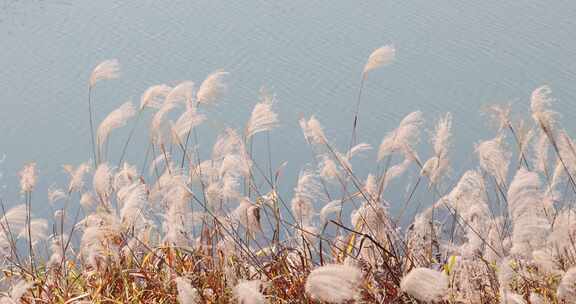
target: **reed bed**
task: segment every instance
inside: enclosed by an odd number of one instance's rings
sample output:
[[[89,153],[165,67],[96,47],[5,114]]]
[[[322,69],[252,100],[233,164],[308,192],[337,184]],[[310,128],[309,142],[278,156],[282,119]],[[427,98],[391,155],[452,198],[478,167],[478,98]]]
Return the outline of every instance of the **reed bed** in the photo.
[[[100,82],[119,77],[119,61],[110,59],[96,66],[89,78],[88,95],[91,158],[82,164],[64,166],[70,183],[49,188],[47,200],[54,215],[46,219],[34,216],[34,211],[44,200],[36,190],[37,175],[35,163],[26,164],[20,173],[21,204],[9,207],[3,198],[0,239],[2,303],[474,303],[576,303],[576,213],[572,208],[575,191],[576,155],[573,141],[562,127],[553,109],[553,95],[549,86],[536,87],[526,105],[533,115],[525,119],[512,119],[510,105],[495,105],[486,109],[497,128],[493,138],[476,143],[478,166],[455,177],[456,183],[449,184],[452,114],[439,116],[429,136],[429,149],[419,153],[416,149],[424,124],[424,115],[418,111],[405,115],[396,128],[384,135],[369,175],[357,175],[351,160],[373,148],[358,140],[362,91],[370,73],[393,62],[396,52],[393,46],[384,46],[371,53],[361,75],[350,141],[344,152],[326,136],[321,124],[314,116],[300,118],[302,133],[313,156],[311,164],[303,165],[292,194],[282,195],[278,190],[285,164],[272,161],[269,137],[281,120],[275,111],[276,97],[264,89],[243,130],[227,129],[218,136],[208,158],[201,158],[197,127],[210,119],[207,108],[218,106],[229,73],[218,69],[198,86],[188,80],[175,85],[155,84],[142,94],[139,106],[126,102],[95,126],[92,97]],[[392,182],[414,167],[418,173],[399,214],[391,214],[384,192]],[[405,211],[415,209],[414,192],[423,190],[437,202],[422,209],[407,226],[399,226]],[[135,131],[148,133],[148,148],[141,160],[124,159]],[[129,127],[131,131],[121,147],[110,147],[107,141],[116,128]],[[267,144],[267,159],[253,159],[253,147],[256,140]],[[141,119],[143,112],[152,112],[152,120],[143,125]],[[120,160],[110,158],[110,148],[121,154]]]

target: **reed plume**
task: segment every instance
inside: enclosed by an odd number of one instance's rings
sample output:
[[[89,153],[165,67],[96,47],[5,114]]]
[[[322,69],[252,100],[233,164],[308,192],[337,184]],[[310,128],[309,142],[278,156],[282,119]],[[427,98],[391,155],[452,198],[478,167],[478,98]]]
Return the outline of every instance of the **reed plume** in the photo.
[[[350,146],[354,145],[356,141],[356,134],[357,130],[358,118],[360,108],[360,104],[365,81],[369,72],[383,66],[392,63],[396,56],[396,51],[394,46],[388,45],[379,48],[373,51],[370,55],[365,65],[362,73],[360,85],[358,93],[357,100],[356,104],[353,124],[352,135]]]
[[[105,80],[114,79],[119,77],[119,73],[120,67],[119,63],[117,59],[109,59],[111,60],[106,60],[97,65],[92,71],[89,79],[88,102],[91,143],[93,155],[92,156],[96,167],[97,161],[96,146],[94,130],[94,122],[92,106],[92,91],[98,81]]]
[[[234,297],[238,302],[240,304],[262,304],[266,303],[266,299],[264,295],[260,291],[261,286],[262,282],[258,280],[254,280],[250,281],[243,281],[239,283],[234,287],[233,291]]]
[[[448,279],[446,275],[441,272],[432,269],[424,268],[415,268],[402,278],[401,285],[401,290],[421,301],[426,302],[434,302],[439,301],[447,294],[448,284]]]
[[[362,279],[362,271],[356,267],[349,265],[340,265],[334,264],[332,265],[327,265],[317,268],[310,273],[307,278],[305,288],[306,292],[316,299],[330,303],[344,303],[355,298],[357,292]]]
[[[275,101],[274,97],[264,92],[261,92],[261,101],[255,105],[251,115],[250,119],[247,124],[245,131],[246,138],[250,138],[257,133],[267,131],[269,131],[278,125],[278,115],[271,109]]]
[[[207,105],[214,104],[223,93],[226,87],[223,81],[224,79],[229,73],[222,70],[218,70],[207,76],[207,77],[202,83],[199,88],[196,94],[196,99],[198,103]]]
[[[105,145],[110,134],[113,130],[122,127],[126,125],[128,120],[133,117],[136,113],[133,104],[129,101],[122,105],[117,109],[111,112],[101,123],[98,128],[97,133],[97,138],[98,156],[99,162],[104,160],[105,156],[104,145]]]

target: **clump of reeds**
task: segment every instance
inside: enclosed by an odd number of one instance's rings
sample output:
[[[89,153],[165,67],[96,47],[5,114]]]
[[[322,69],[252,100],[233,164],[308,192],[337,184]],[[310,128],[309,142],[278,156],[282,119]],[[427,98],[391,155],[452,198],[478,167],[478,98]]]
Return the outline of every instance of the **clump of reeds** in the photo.
[[[576,214],[571,206],[576,193],[576,153],[573,140],[562,127],[554,110],[552,92],[548,85],[536,89],[531,97],[532,122],[512,119],[508,105],[488,108],[498,127],[493,138],[477,142],[478,167],[449,178],[453,114],[445,113],[431,129],[430,151],[416,151],[425,122],[424,114],[418,111],[407,114],[395,129],[385,134],[375,156],[372,173],[360,177],[353,168],[357,155],[370,153],[371,145],[355,142],[360,96],[358,96],[351,142],[344,150],[334,144],[314,116],[299,120],[303,135],[313,155],[310,164],[303,165],[292,194],[279,193],[278,189],[285,163],[272,161],[268,134],[282,122],[275,110],[276,96],[263,90],[243,130],[226,129],[218,137],[207,158],[201,158],[197,130],[210,116],[207,106],[216,106],[225,88],[226,72],[219,70],[209,75],[197,91],[192,80],[173,85],[153,85],[143,93],[138,111],[129,101],[108,115],[93,132],[92,88],[100,80],[118,77],[118,61],[106,61],[95,68],[89,80],[89,102],[93,166],[91,161],[76,166],[64,165],[70,183],[49,188],[48,201],[53,214],[49,220],[32,216],[40,200],[35,162],[25,165],[19,175],[23,203],[9,208],[3,199],[0,236],[2,303],[386,303],[576,303]],[[143,111],[154,112],[148,129],[149,141],[143,168],[133,165],[141,160],[123,159]],[[411,172],[418,174],[404,202],[388,202],[386,192],[391,181]],[[395,49],[383,46],[371,55],[362,74],[362,84],[368,72],[393,61]],[[108,138],[115,129],[134,124],[121,149],[107,146]],[[266,140],[268,159],[253,159],[253,142]],[[400,226],[407,208],[422,209],[407,226]],[[414,194],[418,189],[437,201],[428,206],[416,201]],[[401,205],[402,213],[395,215],[389,213],[390,205]],[[121,154],[118,164],[109,159],[116,151]]]

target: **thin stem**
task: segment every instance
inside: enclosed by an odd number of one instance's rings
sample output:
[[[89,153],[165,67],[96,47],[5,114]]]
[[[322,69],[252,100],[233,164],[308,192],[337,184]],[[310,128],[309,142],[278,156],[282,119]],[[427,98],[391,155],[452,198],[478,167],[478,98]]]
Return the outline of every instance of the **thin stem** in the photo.
[[[367,75],[363,74],[361,80],[358,93],[356,105],[355,110],[352,133],[349,149],[353,147],[356,142],[357,131],[358,125],[358,119],[359,113],[362,94],[363,89],[366,76]]]
[[[127,148],[131,139],[132,138],[135,131],[140,118],[143,111],[143,109],[142,109],[139,111],[132,129],[131,130],[126,141],[124,147],[123,145],[122,153],[119,160],[118,164],[119,168],[122,164]]]
[[[88,107],[89,115],[90,133],[90,137],[92,149],[92,155],[94,162],[95,167],[96,167],[98,162],[97,161],[96,151],[95,142],[94,130],[93,115],[91,98],[92,92],[92,88],[93,87],[89,86],[88,95]]]

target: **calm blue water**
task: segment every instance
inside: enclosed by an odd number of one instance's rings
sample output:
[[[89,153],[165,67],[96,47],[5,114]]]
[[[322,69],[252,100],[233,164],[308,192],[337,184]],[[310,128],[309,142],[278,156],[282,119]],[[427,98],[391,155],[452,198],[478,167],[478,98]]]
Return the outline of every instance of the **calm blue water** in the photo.
[[[551,84],[558,101],[553,107],[562,113],[565,127],[574,132],[576,67],[576,2],[567,0],[547,1],[452,1],[303,1],[234,1],[212,0],[190,1],[144,1],[0,0],[0,158],[5,154],[7,159],[0,164],[3,175],[0,184],[9,186],[2,191],[10,203],[18,200],[17,172],[26,161],[37,161],[41,177],[36,198],[42,201],[49,185],[66,181],[60,165],[68,163],[76,165],[89,157],[86,99],[88,75],[93,66],[104,59],[118,58],[122,65],[122,77],[118,80],[99,83],[95,95],[97,122],[129,98],[138,103],[140,94],[150,85],[191,79],[199,84],[210,71],[221,68],[230,72],[228,92],[219,105],[209,111],[210,121],[200,128],[201,146],[206,155],[216,133],[225,126],[242,127],[257,99],[259,88],[264,85],[277,94],[282,125],[272,135],[274,164],[288,160],[284,186],[285,193],[292,187],[300,167],[311,159],[297,124],[299,114],[315,114],[324,125],[330,138],[342,148],[347,145],[360,72],[367,57],[373,49],[385,44],[394,44],[397,49],[397,62],[370,75],[365,88],[360,117],[360,140],[377,145],[385,134],[406,114],[414,110],[424,110],[430,128],[442,112],[451,111],[454,116],[454,179],[465,168],[476,166],[472,143],[492,136],[493,132],[479,113],[481,106],[492,103],[512,101],[520,114],[527,109],[530,91],[541,84]],[[129,153],[129,159],[140,165],[148,128],[142,123],[142,130]],[[123,142],[127,129],[112,134],[111,149]],[[425,159],[431,152],[426,144],[419,152]],[[375,152],[364,157],[367,162],[375,157]],[[398,194],[390,193],[388,198],[394,201]],[[358,167],[365,173],[368,166]]]

